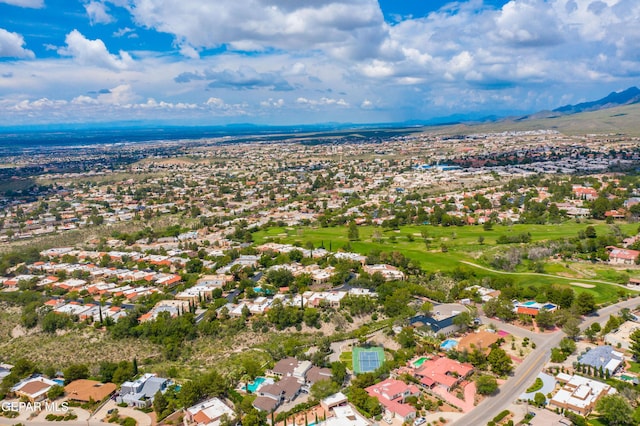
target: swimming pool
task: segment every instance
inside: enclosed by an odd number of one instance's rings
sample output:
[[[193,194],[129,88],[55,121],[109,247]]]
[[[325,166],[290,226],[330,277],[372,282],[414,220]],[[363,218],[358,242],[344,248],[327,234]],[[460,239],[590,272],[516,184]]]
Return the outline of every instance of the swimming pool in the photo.
[[[267,378],[261,377],[256,377],[253,382],[251,382],[246,386],[245,390],[247,390],[252,393],[255,393],[256,391],[262,384],[266,379]]]
[[[57,383],[60,386],[64,386],[64,380],[62,379],[56,379],[58,378],[52,380]]]
[[[533,306],[537,304],[537,302],[533,301],[528,301],[524,303],[522,303],[522,306]]]
[[[440,346],[441,349],[448,350],[453,349],[458,343],[457,341],[450,339],[448,339],[444,341]]]
[[[419,367],[428,359],[425,357],[420,357],[420,358],[413,362],[413,366],[415,367]]]

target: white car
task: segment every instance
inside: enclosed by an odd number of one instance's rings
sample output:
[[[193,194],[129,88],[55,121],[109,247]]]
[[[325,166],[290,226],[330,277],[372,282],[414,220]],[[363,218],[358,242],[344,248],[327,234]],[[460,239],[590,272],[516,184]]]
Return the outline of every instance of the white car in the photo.
[[[424,417],[421,417],[416,419],[415,420],[413,424],[415,425],[413,426],[418,426],[423,424],[427,421],[426,420]]]

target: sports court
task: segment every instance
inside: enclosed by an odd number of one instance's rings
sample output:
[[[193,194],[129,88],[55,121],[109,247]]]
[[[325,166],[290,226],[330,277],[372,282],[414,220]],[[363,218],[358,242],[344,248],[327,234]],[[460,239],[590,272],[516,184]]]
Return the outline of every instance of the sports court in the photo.
[[[352,356],[353,366],[353,370],[355,374],[365,373],[374,371],[380,367],[384,361],[384,349],[381,347],[374,347],[368,348],[354,347]]]

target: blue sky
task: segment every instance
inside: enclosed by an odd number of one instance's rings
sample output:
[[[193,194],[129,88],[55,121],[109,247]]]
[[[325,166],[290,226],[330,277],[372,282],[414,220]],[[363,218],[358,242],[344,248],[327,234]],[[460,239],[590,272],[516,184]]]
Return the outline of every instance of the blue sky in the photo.
[[[465,0],[454,2],[431,0],[0,0],[0,126],[61,123],[102,123],[112,121],[161,121],[174,124],[223,124],[227,123],[298,124],[330,122],[392,122],[469,114],[478,116],[525,113],[598,98],[639,83],[640,67],[640,3],[636,0]]]

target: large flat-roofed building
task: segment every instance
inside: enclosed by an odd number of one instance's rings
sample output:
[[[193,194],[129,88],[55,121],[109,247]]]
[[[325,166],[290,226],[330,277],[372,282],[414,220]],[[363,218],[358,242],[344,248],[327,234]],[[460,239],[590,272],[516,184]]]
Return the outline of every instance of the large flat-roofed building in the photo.
[[[560,373],[555,377],[558,381],[564,384],[561,390],[556,393],[550,401],[550,405],[563,409],[570,410],[584,416],[588,415],[595,407],[598,400],[602,397],[616,392],[616,390],[607,384],[576,375],[572,376],[564,373]]]

